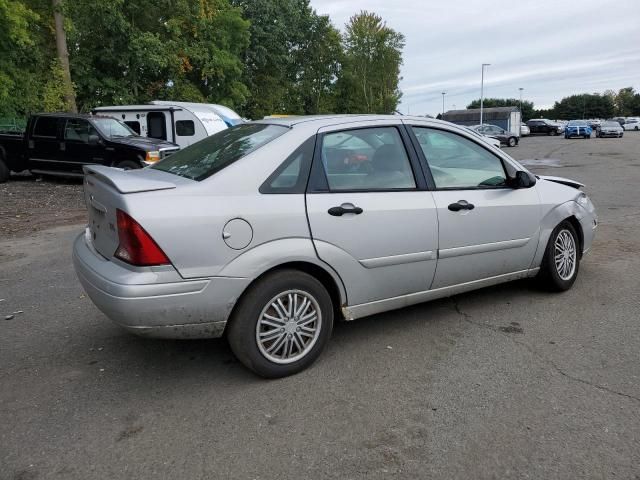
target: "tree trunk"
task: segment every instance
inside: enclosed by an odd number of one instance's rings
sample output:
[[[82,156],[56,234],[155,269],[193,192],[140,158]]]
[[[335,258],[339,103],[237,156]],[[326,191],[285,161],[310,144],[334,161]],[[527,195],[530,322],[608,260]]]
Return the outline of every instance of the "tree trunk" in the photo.
[[[64,98],[69,110],[75,113],[77,112],[76,100],[71,78],[68,52],[66,38],[66,34],[64,28],[64,17],[61,11],[61,0],[52,0],[55,24],[56,41],[57,55],[63,70],[65,91]]]

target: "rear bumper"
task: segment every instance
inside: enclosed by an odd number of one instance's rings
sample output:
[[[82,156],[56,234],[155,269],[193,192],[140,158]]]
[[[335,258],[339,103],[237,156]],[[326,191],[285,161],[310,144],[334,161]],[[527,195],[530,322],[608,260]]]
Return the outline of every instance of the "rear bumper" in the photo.
[[[76,238],[73,248],[73,263],[81,284],[95,305],[112,321],[133,333],[150,337],[171,338],[214,338],[222,335],[229,316],[237,300],[249,283],[249,279],[240,278],[218,277],[190,280],[183,280],[172,267],[136,269],[130,269],[108,260],[98,254],[82,234]]]

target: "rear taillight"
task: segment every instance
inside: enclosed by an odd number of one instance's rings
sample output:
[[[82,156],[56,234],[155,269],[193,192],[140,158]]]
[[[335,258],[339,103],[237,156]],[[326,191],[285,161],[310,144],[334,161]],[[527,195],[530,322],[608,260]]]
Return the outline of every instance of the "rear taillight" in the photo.
[[[117,212],[117,222],[119,241],[119,245],[114,255],[118,259],[135,266],[148,266],[165,265],[170,263],[167,257],[150,235],[146,232],[142,226],[126,213],[118,209]]]

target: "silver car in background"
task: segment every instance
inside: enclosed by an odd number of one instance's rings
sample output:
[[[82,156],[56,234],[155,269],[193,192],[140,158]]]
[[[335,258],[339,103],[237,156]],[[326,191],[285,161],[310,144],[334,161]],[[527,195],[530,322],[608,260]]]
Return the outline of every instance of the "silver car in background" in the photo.
[[[192,145],[147,169],[128,171],[99,166],[86,166],[84,185],[90,225],[74,242],[73,257],[77,276],[95,305],[114,322],[139,335],[169,338],[207,338],[225,335],[239,361],[258,374],[269,378],[290,375],[308,367],[327,345],[335,319],[350,320],[515,279],[535,277],[549,290],[562,291],[574,285],[582,255],[591,247],[597,222],[594,207],[577,182],[556,177],[536,177],[510,157],[461,126],[422,117],[355,115],[272,119],[235,126]]]
[[[597,128],[596,132],[596,136],[600,138],[609,137],[622,138],[624,133],[622,126],[618,122],[614,121],[603,121]]]

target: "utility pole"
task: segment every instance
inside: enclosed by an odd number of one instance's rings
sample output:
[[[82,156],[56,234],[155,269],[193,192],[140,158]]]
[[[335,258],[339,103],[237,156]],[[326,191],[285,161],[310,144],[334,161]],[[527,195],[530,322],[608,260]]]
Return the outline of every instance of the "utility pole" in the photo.
[[[445,98],[446,92],[443,91],[442,94],[442,115],[444,118],[445,106]]]
[[[484,86],[484,71],[485,67],[492,65],[487,63],[487,64],[483,63],[482,65],[481,84],[481,92],[480,113],[480,125],[483,125],[483,102],[484,94],[483,90]]]
[[[65,90],[64,97],[67,107],[71,112],[76,113],[77,111],[75,96],[71,79],[68,52],[66,38],[66,34],[64,28],[64,17],[62,13],[62,0],[52,0],[52,4],[55,24],[55,28],[57,55],[61,66],[63,70],[64,84]]]

